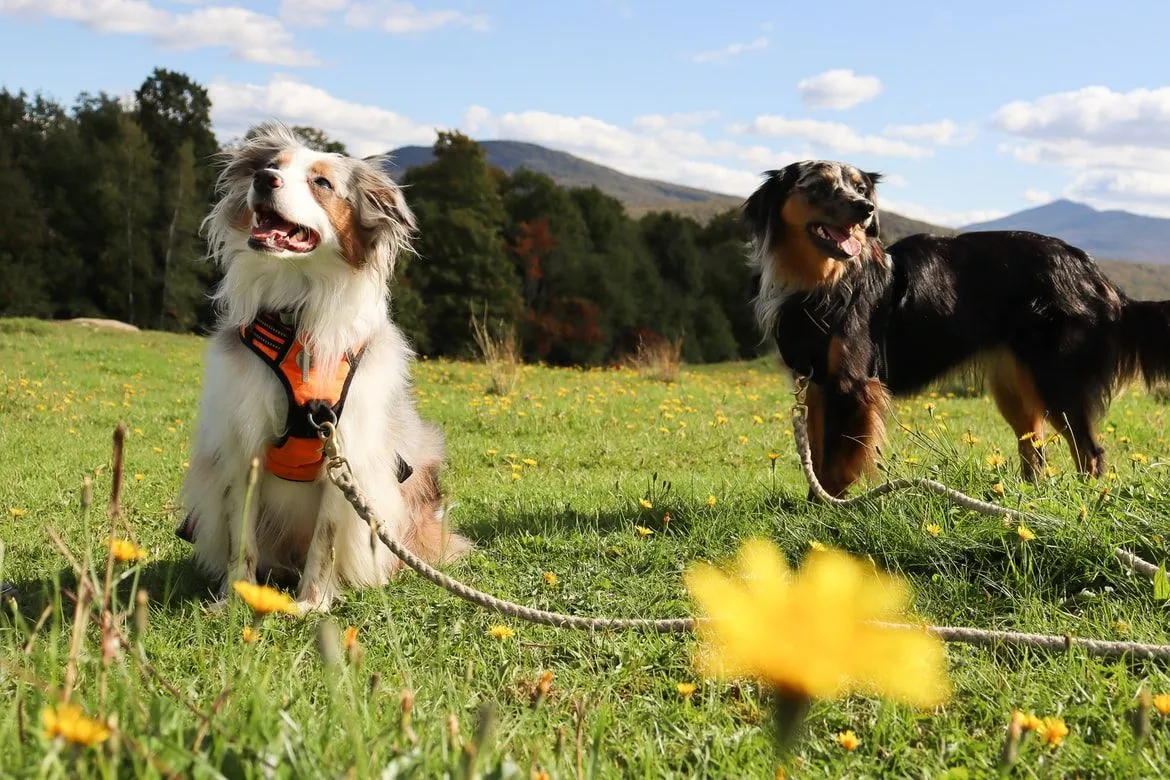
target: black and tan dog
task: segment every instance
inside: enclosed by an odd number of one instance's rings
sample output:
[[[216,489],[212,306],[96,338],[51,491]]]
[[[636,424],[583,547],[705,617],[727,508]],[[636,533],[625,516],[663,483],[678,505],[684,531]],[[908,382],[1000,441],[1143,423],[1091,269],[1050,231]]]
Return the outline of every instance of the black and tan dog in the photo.
[[[1097,476],[1104,470],[1104,452],[1094,429],[1117,388],[1141,375],[1148,384],[1170,377],[1170,302],[1133,301],[1111,283],[1086,253],[1058,239],[1023,231],[974,232],[948,237],[917,234],[882,248],[876,189],[880,176],[837,161],[804,161],[773,171],[744,204],[743,214],[753,238],[753,261],[757,278],[756,316],[765,333],[775,338],[783,363],[795,374],[809,375],[809,427],[815,471],[828,492],[839,496],[871,466],[884,435],[884,418],[890,395],[913,394],[954,369],[974,365],[982,372],[1000,412],[1018,435],[1022,476],[1032,480],[1043,463],[1042,451],[1032,444],[1049,423],[1066,438],[1081,473]]]

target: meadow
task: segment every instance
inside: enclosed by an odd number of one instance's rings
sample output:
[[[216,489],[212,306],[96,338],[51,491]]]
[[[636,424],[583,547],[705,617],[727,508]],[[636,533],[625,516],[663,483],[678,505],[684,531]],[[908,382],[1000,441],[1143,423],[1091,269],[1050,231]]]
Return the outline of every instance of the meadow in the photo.
[[[0,626],[0,774],[6,776],[451,777],[773,777],[782,762],[769,733],[769,715],[754,682],[703,680],[692,667],[693,637],[558,630],[518,623],[463,603],[408,571],[385,589],[346,594],[328,617],[355,647],[336,659],[318,649],[319,616],[272,615],[245,641],[252,615],[237,599],[225,614],[205,611],[207,584],[190,563],[190,547],[175,537],[177,491],[186,465],[200,388],[202,339],[154,332],[116,333],[28,319],[0,321],[0,579],[8,584]],[[1119,544],[1158,564],[1166,559],[1170,447],[1164,404],[1137,386],[1120,395],[1101,426],[1113,469],[1101,480],[1078,479],[1062,440],[1048,444],[1050,471],[1037,486],[1018,480],[1015,437],[979,388],[949,387],[896,404],[884,459],[889,474],[930,476],[988,501],[1040,511],[1065,522],[1022,535],[1017,526],[955,508],[938,497],[907,491],[846,511],[807,503],[791,435],[791,387],[768,359],[747,363],[684,367],[676,382],[657,381],[628,368],[579,370],[524,366],[512,392],[491,395],[487,368],[472,362],[418,361],[415,378],[422,412],[445,429],[451,459],[443,479],[453,501],[452,523],[475,542],[475,551],[447,571],[483,590],[523,603],[569,613],[666,618],[691,614],[682,574],[693,561],[727,562],[745,538],[765,535],[783,548],[794,567],[817,544],[839,547],[909,579],[915,615],[933,623],[1170,643],[1166,599],[1110,554]],[[1146,739],[1139,740],[1131,723],[1140,690],[1170,694],[1170,673],[1159,663],[1012,648],[984,649],[952,644],[947,649],[953,694],[933,712],[861,696],[813,703],[802,739],[783,764],[786,777],[982,777],[996,774],[1004,732],[1014,709],[1063,720],[1070,733],[1055,746],[1027,734],[1012,772],[1017,776],[1154,776],[1170,770],[1170,716],[1153,711]],[[103,657],[98,627],[88,626],[76,665],[69,662],[76,576],[48,533],[52,528],[79,561],[88,553],[100,579],[105,569],[112,431],[121,420],[127,428],[122,535],[148,551],[145,561],[116,565],[114,594],[130,644]],[[74,674],[74,701],[112,733],[96,748],[76,748],[45,737],[41,713]],[[89,514],[81,510],[82,480],[94,484]],[[147,605],[134,616],[138,591]]]

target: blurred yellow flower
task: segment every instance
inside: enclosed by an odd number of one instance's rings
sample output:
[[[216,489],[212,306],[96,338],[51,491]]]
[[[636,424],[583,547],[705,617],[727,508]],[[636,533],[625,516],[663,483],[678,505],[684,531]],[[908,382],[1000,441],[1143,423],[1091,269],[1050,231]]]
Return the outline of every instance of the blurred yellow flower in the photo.
[[[537,461],[532,458],[525,458],[522,462],[526,465],[533,467],[537,466]]]
[[[295,615],[299,613],[293,599],[283,592],[265,585],[252,584],[246,581],[241,580],[233,583],[233,588],[257,615],[265,615],[276,612],[282,612]]]
[[[1005,491],[1004,486],[1002,482],[997,482],[992,485],[992,491],[999,495],[1004,495]]]
[[[697,661],[705,674],[718,677],[755,677],[786,693],[820,698],[833,697],[853,691],[875,694],[919,706],[934,706],[949,698],[944,644],[921,628],[892,628],[873,624],[893,620],[904,608],[910,595],[902,580],[882,574],[839,550],[812,551],[798,574],[790,572],[782,552],[767,540],[748,540],[739,550],[737,575],[728,575],[705,563],[696,564],[686,573],[686,587],[707,619],[696,624],[700,645]]]
[[[770,461],[774,463],[780,456],[780,454],[775,452],[770,452],[766,455]]]
[[[651,535],[654,533],[652,529],[640,525],[636,525],[635,530],[638,535],[644,537]]]
[[[46,738],[51,739],[61,737],[72,744],[88,747],[93,747],[105,741],[110,735],[109,727],[99,721],[88,718],[83,714],[81,708],[77,704],[61,703],[54,706],[50,705],[41,711],[41,719]]]
[[[1054,748],[1060,745],[1064,738],[1068,736],[1070,732],[1062,718],[1046,718],[1042,721],[1042,725],[1037,729],[1037,733],[1044,742],[1049,746]]]
[[[1021,541],[1025,542],[1030,541],[1036,538],[1035,533],[1030,530],[1027,526],[1021,523],[1017,528],[1016,532]]]
[[[942,530],[941,525],[934,523],[924,525],[923,530],[932,536],[935,537],[939,536]]]
[[[22,518],[26,513],[24,509],[20,508],[13,507],[9,509],[10,516],[14,519]]]
[[[147,557],[147,552],[130,541],[118,539],[114,539],[109,541],[109,546],[114,559],[120,562],[130,562],[140,560]]]
[[[144,474],[140,473],[135,473],[134,477],[136,481],[142,481],[144,478]]]
[[[828,548],[824,544],[819,541],[815,540],[811,540],[809,543],[810,549],[817,551],[826,551]]]
[[[358,629],[353,626],[349,626],[345,631],[343,637],[343,645],[347,651],[351,649],[357,644]]]
[[[1136,463],[1144,465],[1144,464],[1148,463],[1148,457],[1140,452],[1135,452],[1130,454],[1130,460]]]
[[[963,442],[969,445],[975,444],[979,442],[980,438],[971,434],[970,432],[965,432],[962,438]]]
[[[494,625],[489,630],[489,635],[498,640],[503,640],[511,638],[514,634],[513,629],[505,625]]]
[[[1155,709],[1163,716],[1170,714],[1170,694],[1160,694],[1153,697],[1152,702]]]
[[[717,498],[713,495],[709,495],[705,502],[708,507],[714,507],[717,502]]]
[[[551,587],[556,585],[558,582],[558,578],[556,574],[550,571],[546,571],[543,575],[543,580],[545,584]]]
[[[998,453],[994,453],[988,456],[985,460],[986,463],[989,467],[994,468],[1001,466],[1005,463],[1004,457]]]
[[[689,699],[696,690],[696,685],[692,683],[679,683],[676,685],[677,693],[685,699]]]
[[[249,644],[254,643],[259,639],[260,633],[250,626],[245,626],[242,631],[242,638],[243,642]]]
[[[1012,714],[1012,722],[1018,723],[1023,731],[1036,730],[1041,729],[1042,721],[1035,715],[1030,713],[1026,714],[1019,710],[1015,710]]]
[[[651,509],[653,506],[652,502],[646,499],[639,499],[638,504],[644,509]]]
[[[847,751],[853,751],[859,746],[860,740],[856,735],[852,729],[838,733],[835,738],[839,745]]]

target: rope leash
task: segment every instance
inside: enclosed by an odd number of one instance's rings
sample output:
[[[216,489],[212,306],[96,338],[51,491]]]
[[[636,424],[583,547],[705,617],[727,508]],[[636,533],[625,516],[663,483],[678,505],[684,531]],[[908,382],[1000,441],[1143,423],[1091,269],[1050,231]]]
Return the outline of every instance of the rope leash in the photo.
[[[536,609],[503,599],[473,588],[438,571],[409,550],[384,530],[359,487],[342,452],[335,427],[326,422],[319,433],[324,445],[328,477],[371,530],[371,549],[379,539],[395,555],[425,579],[468,602],[510,617],[540,625],[581,630],[640,631],[663,634],[693,631],[697,621],[693,618],[655,619],[576,616]],[[980,646],[1013,645],[1065,651],[1077,646],[1096,656],[1113,657],[1128,655],[1147,659],[1170,660],[1170,645],[1090,639],[1064,635],[1050,635],[960,627],[920,625],[899,623],[878,623],[881,627],[909,630],[923,630],[945,641]],[[810,485],[834,505],[854,506],[856,502],[899,489],[931,482],[927,480],[901,480],[881,486],[868,493],[849,500],[836,499],[825,492],[812,470],[806,425],[807,408],[800,396],[793,415],[794,434]],[[966,496],[934,482],[937,488],[928,488],[979,512],[979,506],[989,507],[997,513],[1017,513]]]

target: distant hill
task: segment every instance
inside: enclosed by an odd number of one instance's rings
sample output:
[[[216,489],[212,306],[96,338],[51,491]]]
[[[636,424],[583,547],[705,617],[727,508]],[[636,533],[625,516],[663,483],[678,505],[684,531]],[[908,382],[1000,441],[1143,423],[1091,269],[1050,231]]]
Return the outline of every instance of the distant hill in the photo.
[[[484,150],[488,163],[510,174],[521,167],[549,176],[560,185],[568,187],[584,187],[593,186],[623,202],[631,216],[636,217],[651,210],[662,210],[685,214],[701,221],[742,204],[743,198],[661,181],[631,176],[611,168],[585,160],[572,154],[525,142],[501,140],[479,141]],[[884,212],[882,219],[883,237],[890,242],[915,232],[949,233],[954,231],[907,218],[891,212]],[[391,151],[387,170],[396,179],[412,167],[433,162],[432,148],[425,146],[406,146]]]
[[[1018,212],[996,220],[970,225],[962,229],[966,231],[1001,230],[1027,230],[1055,236],[1081,248],[1100,259],[1122,259],[1139,263],[1170,264],[1170,219],[1143,216],[1120,210],[1100,211],[1086,205],[1066,200],[1058,200],[1041,206]]]
[[[526,142],[499,140],[479,141],[485,151],[487,162],[509,174],[522,167],[549,176],[560,185],[568,187],[584,187],[593,186],[622,201],[631,215],[635,217],[652,210],[668,210],[686,214],[703,221],[718,213],[739,205],[744,199],[696,188],[628,175],[608,167],[585,160],[574,155]],[[395,178],[413,167],[430,163],[433,159],[432,148],[423,146],[406,146],[391,151],[388,172]]]

